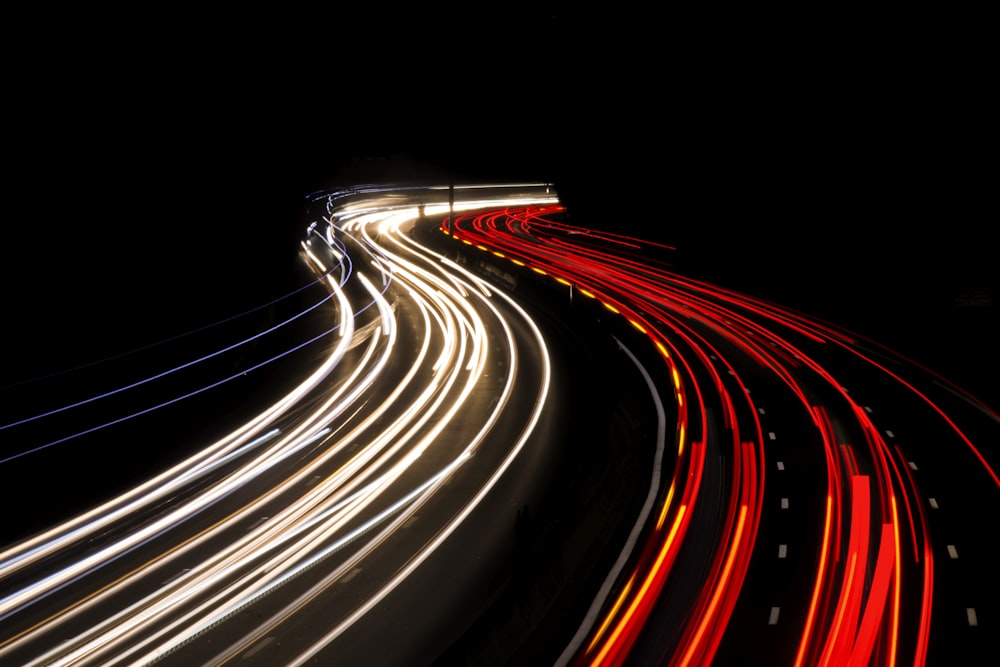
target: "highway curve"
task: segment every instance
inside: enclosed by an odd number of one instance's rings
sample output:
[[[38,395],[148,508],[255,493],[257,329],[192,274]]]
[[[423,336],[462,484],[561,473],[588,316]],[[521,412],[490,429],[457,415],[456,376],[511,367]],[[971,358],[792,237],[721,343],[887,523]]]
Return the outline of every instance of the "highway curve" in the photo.
[[[312,193],[299,253],[308,277],[300,290],[260,318],[221,323],[180,363],[176,346],[156,373],[138,378],[128,363],[88,376],[111,384],[62,387],[51,377],[36,394],[49,402],[1,423],[8,468],[65,451],[67,442],[153,438],[174,419],[221,414],[198,446],[148,479],[7,545],[0,552],[0,663],[17,665],[248,664],[896,665],[983,664],[998,617],[990,527],[1000,507],[1000,416],[947,380],[873,342],[790,309],[680,275],[672,269],[670,245],[573,226],[550,185],[513,183],[461,187],[367,186]]]

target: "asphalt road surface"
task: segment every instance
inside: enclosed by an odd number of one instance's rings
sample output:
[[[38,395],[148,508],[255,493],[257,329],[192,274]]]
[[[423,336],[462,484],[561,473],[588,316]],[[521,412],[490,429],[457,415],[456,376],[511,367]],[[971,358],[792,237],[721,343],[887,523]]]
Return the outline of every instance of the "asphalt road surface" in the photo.
[[[997,414],[951,382],[873,342],[787,308],[678,274],[671,268],[672,247],[569,225],[555,192],[546,183],[467,188],[380,187],[317,193],[300,248],[304,288],[269,307],[148,353],[160,369],[123,359],[19,388],[35,396],[5,423],[4,465],[30,472],[65,454],[67,441],[91,441],[80,466],[173,437],[198,438],[167,466],[148,456],[149,481],[103,493],[88,507],[55,507],[43,531],[28,521],[12,526],[0,559],[0,660],[14,664],[433,664],[931,664],[990,664],[989,630],[998,619],[990,527],[1000,505]],[[25,500],[44,498],[52,488],[32,486]]]

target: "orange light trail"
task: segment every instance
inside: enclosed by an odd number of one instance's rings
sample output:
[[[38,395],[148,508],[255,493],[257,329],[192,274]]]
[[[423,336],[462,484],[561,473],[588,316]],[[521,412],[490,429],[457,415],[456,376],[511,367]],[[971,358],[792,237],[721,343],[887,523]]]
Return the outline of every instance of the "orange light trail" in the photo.
[[[651,567],[635,597],[596,657],[591,661],[590,665],[614,665],[621,664],[634,638],[634,634],[626,633],[630,628],[634,630],[642,621],[643,604],[648,614],[648,606],[651,602],[649,595],[658,593],[658,585],[662,585],[661,575],[669,560],[675,556],[674,541],[685,520],[687,505],[681,505],[678,509],[678,513],[652,567]]]

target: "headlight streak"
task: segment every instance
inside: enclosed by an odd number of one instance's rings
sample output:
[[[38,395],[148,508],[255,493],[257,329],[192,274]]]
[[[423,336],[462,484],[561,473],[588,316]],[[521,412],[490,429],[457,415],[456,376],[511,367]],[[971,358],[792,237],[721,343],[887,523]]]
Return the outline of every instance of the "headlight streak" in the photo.
[[[898,382],[935,411],[969,448],[995,485],[1000,481],[984,455],[932,399],[876,361],[852,336],[778,306],[685,278],[630,257],[650,245],[628,237],[575,228],[554,220],[562,209],[550,194],[476,198],[475,187],[445,205],[425,188],[414,207],[415,188],[370,186],[316,195],[327,216],[307,227],[301,254],[330,291],[342,323],[324,333],[333,349],[306,381],[237,431],[132,491],[0,554],[0,582],[16,576],[20,587],[0,597],[0,620],[11,626],[37,606],[46,617],[0,638],[0,657],[31,665],[148,664],[170,655],[291,582],[290,594],[237,639],[222,639],[211,664],[238,661],[330,589],[352,578],[375,550],[410,540],[394,573],[368,576],[364,597],[339,610],[327,628],[304,638],[290,665],[304,664],[329,651],[351,626],[387,599],[475,510],[528,443],[545,405],[551,371],[544,338],[512,297],[401,231],[419,216],[451,214],[440,227],[469,257],[473,253],[587,300],[653,350],[662,367],[644,365],[619,341],[654,393],[658,425],[649,491],[622,549],[557,664],[623,665],[645,637],[669,581],[681,575],[691,525],[710,520],[715,538],[685,618],[659,660],[670,665],[711,664],[724,638],[751,561],[764,558],[755,547],[765,496],[765,469],[774,468],[750,382],[761,370],[777,380],[812,426],[826,482],[821,505],[813,507],[816,554],[801,618],[784,622],[798,642],[794,665],[925,663],[930,632],[934,563],[928,524],[915,479],[900,446],[887,442],[860,404],[809,351],[815,345],[843,350]],[[541,352],[541,376],[531,414],[517,416],[518,438],[499,445],[485,479],[458,495],[448,481],[463,471],[506,414],[524,341]],[[489,407],[460,438],[441,438],[477,386],[495,385]],[[408,538],[410,520],[447,497],[456,503],[428,537]],[[665,413],[656,386],[674,398],[678,417],[673,461],[665,459]],[[494,350],[509,360],[503,378],[484,380]],[[128,518],[175,497],[181,500],[126,529]],[[904,553],[921,574],[906,585],[917,596],[903,598]],[[121,575],[107,567],[127,554],[142,556]],[[530,335],[516,340],[505,313],[513,313]],[[104,614],[77,635],[85,613]],[[68,601],[46,602],[59,591]],[[396,346],[403,335],[413,346]]]
[[[57,530],[51,530],[19,544],[3,554],[2,572],[9,576],[22,567],[29,565],[40,552],[55,548],[63,548],[72,541],[80,540],[105,527],[117,519],[135,510],[139,505],[133,504],[134,498],[141,498],[143,504],[151,500],[156,500],[171,492],[171,487],[160,483],[167,479],[189,482],[201,476],[203,471],[210,471],[264,443],[278,435],[278,429],[273,429],[248,443],[240,445],[241,440],[227,439],[236,444],[236,449],[214,447],[203,450],[200,455],[178,465],[130,492],[64,524]],[[155,492],[145,495],[147,490],[156,488]],[[62,541],[62,547],[56,541]]]
[[[410,560],[404,569],[382,588],[378,595],[372,597],[351,616],[311,646],[290,663],[289,667],[303,664],[314,656],[337,637],[349,626],[381,601],[440,546],[485,497],[510,466],[525,445],[541,415],[551,378],[551,365],[544,340],[539,330],[528,314],[508,296],[500,294],[507,304],[519,314],[530,328],[543,355],[542,381],[534,409],[519,438],[512,446],[505,458],[488,480],[448,525],[438,532],[432,541],[417,555]],[[485,431],[485,427],[480,436],[463,451],[463,456],[471,455]],[[499,416],[500,406],[496,407],[493,414]],[[507,331],[509,343],[514,344],[509,331]],[[486,304],[497,314],[492,304]],[[509,393],[510,381],[505,394]]]
[[[332,296],[328,296],[299,312],[289,318],[254,335],[185,363],[107,392],[84,399],[52,410],[15,421],[0,426],[0,431],[18,426],[48,417],[98,401],[166,377],[247,345],[292,323],[328,302]],[[24,455],[64,441],[70,438],[65,438],[1,460],[0,464]]]
[[[223,655],[218,656],[213,660],[213,664],[219,664],[233,657],[278,624],[293,615],[295,611],[328,587],[353,567],[355,562],[365,556],[366,550],[352,560],[346,562],[324,580],[319,582],[306,593],[267,622],[259,624],[255,631],[242,639]],[[451,465],[436,476],[436,480],[444,481],[454,468],[473,454],[478,445],[495,423],[501,413],[506,402],[506,398],[502,398],[485,422],[480,431]],[[350,618],[312,647],[307,655],[313,654],[334,639],[353,622],[377,604],[379,600],[402,580],[402,575],[387,586],[378,596],[370,599],[368,603]],[[424,499],[414,501],[413,506],[404,514],[400,516],[373,541],[377,544],[388,537],[403,522],[419,508],[435,489],[427,489]],[[423,444],[410,455],[413,459],[434,440],[460,406],[463,399],[455,402],[446,417],[438,422],[433,431],[423,439]],[[409,279],[418,284],[411,272],[418,273],[425,278],[434,279],[411,263],[395,255],[392,259],[396,265],[402,267],[397,271],[403,281]],[[512,377],[517,367],[512,365],[503,395],[508,396],[512,390]],[[424,560],[442,539],[440,535],[438,541],[418,559]],[[477,377],[482,371],[476,368],[470,377]],[[508,330],[508,344],[513,347],[513,341]],[[474,336],[473,340],[480,340],[482,336]],[[466,389],[466,393],[471,390],[471,382]],[[529,427],[524,437],[531,433]],[[499,319],[499,314],[491,307]],[[482,358],[482,355],[476,354],[475,357]],[[416,562],[409,569],[416,567]],[[457,525],[457,520],[452,526]]]
[[[229,382],[277,361],[286,356],[302,349],[327,337],[331,332],[327,331],[254,365],[208,384],[201,385],[196,389],[163,401],[144,409],[126,414],[120,417],[110,420],[36,447],[4,460],[0,463],[58,445],[82,436],[92,434],[102,430],[151,413],[166,407],[219,387]],[[338,335],[343,336],[345,331],[339,330]]]
[[[303,521],[316,491],[301,499],[281,516],[273,517],[267,522],[206,562],[201,567],[171,581],[170,586],[159,590],[155,596],[138,602],[91,630],[90,635],[105,632],[103,641],[107,641],[107,628],[113,628],[118,635],[123,629],[114,625],[121,619],[131,619],[139,611],[146,609],[145,616],[150,617],[148,610],[158,597],[165,601],[154,609],[163,612],[177,602],[177,592],[195,587],[206,588],[206,572],[227,568],[231,572],[267,555],[271,551],[320,524],[334,512],[349,504],[355,504],[358,497],[350,497],[313,520]],[[331,412],[327,411],[342,394],[344,387],[351,387],[354,383],[348,382],[316,412],[310,420],[300,425],[296,433],[291,433],[283,440],[295,447],[280,456],[284,458],[328,433],[329,428],[321,428],[317,433],[315,425],[331,418],[338,408]],[[263,503],[263,497],[252,504],[233,513],[224,521],[211,527],[179,547],[161,556],[156,566],[161,567],[191,550],[210,535],[210,531],[235,522],[244,516],[252,516]],[[320,462],[316,462],[270,492],[275,495],[300,483],[315,470]],[[368,368],[368,361],[376,350],[377,335],[372,341],[364,358],[352,371],[355,378]],[[232,604],[237,608],[259,593],[252,589]],[[272,557],[270,562],[258,567],[265,574],[271,572],[275,559],[280,564],[284,562],[281,558]],[[216,621],[224,618],[227,613],[216,610]],[[273,457],[262,464],[272,465],[280,457]],[[135,572],[150,567],[152,562],[133,571]],[[87,637],[81,635],[75,639],[79,643]],[[229,591],[240,592],[236,586]],[[351,403],[350,398],[343,405]]]
[[[102,399],[108,398],[164,378],[250,344],[296,321],[331,300],[329,295],[281,322],[240,341],[193,360],[154,375],[107,392],[55,409],[0,426],[0,430],[26,424],[43,418],[55,416],[68,410],[84,406]],[[266,366],[325,337],[330,332],[324,332],[295,346],[254,365],[209,384],[202,385],[197,389],[123,416],[28,449],[0,460],[0,464],[37,452],[133,419],[205,392]],[[327,270],[309,249],[303,248],[315,265],[323,269],[317,283],[327,280]],[[364,306],[357,311],[361,312],[368,306]],[[340,284],[345,284],[343,275]],[[234,320],[237,316],[224,321]]]
[[[475,451],[500,418],[510,396],[517,367],[513,336],[499,311],[487,301],[492,295],[484,282],[468,273],[462,281],[450,272],[431,273],[397,256],[386,256],[368,234],[369,222],[345,224],[341,232],[347,236],[352,226],[365,232],[363,241],[381,275],[382,293],[395,282],[414,301],[424,320],[424,331],[432,331],[431,320],[448,341],[434,365],[438,378],[332,476],[313,486],[284,512],[257,522],[262,507],[312,476],[319,466],[368,431],[412,381],[404,379],[380,406],[338,438],[340,444],[325,441],[320,455],[281,485],[95,592],[13,637],[0,638],[0,657],[39,637],[58,634],[60,626],[112,595],[125,595],[132,578],[146,577],[240,522],[255,525],[231,547],[220,547],[211,559],[169,579],[169,583],[71,640],[55,644],[35,660],[48,664],[118,664],[151,649],[141,660],[162,656],[360,538],[381,523],[390,523],[344,562],[330,581],[335,581],[381,543],[434,494]],[[366,276],[346,269],[353,261],[333,248],[344,244],[330,232],[325,240],[342,271],[338,280],[307,244],[302,251],[316,271],[325,275],[343,318],[336,347],[324,365],[284,399],[201,455],[191,458],[135,490],[3,554],[7,568],[28,569],[36,559],[67,549],[142,507],[175,493],[174,489],[217,470],[238,466],[223,482],[210,487],[158,518],[46,578],[30,583],[0,601],[7,618],[73,581],[84,581],[105,564],[155,540],[162,540],[186,520],[281,462],[334,436],[334,420],[365,392],[380,371],[372,366],[368,381],[357,377],[378,345],[386,352],[377,366],[384,367],[396,336],[398,316]],[[503,330],[511,361],[506,382],[479,430],[453,459],[371,518],[362,520],[362,512],[391,488],[433,442],[456,413],[486,367],[485,326],[467,300],[475,294]],[[336,395],[295,428],[263,430],[318,386],[357,342],[351,308],[343,289],[351,275],[369,293],[379,313],[380,328],[362,327],[371,342],[352,379],[339,380]],[[543,384],[533,413],[497,471],[438,536],[410,561],[409,572],[425,560],[485,496],[527,441],[542,410],[549,379],[548,358],[544,357]],[[412,209],[383,225],[378,234],[391,233],[416,210]],[[399,576],[352,618],[359,618],[402,580]],[[429,335],[407,375],[412,379],[428,350]],[[264,455],[239,463],[265,444]],[[516,304],[508,299],[508,308],[529,320]],[[545,350],[540,333],[529,321],[538,345]],[[439,257],[425,260],[430,265],[443,266]]]
[[[301,286],[291,292],[269,302],[257,306],[248,310],[177,335],[124,352],[94,361],[85,363],[69,368],[2,386],[0,389],[7,389],[57,377],[124,358],[137,353],[162,346],[167,344],[222,325],[236,321],[249,315],[266,309],[323,283],[323,277],[317,277],[311,282]],[[13,427],[16,423],[9,423],[2,428]]]
[[[200,498],[196,508],[192,504],[174,510],[124,539],[100,550],[45,578],[0,599],[0,619],[4,618],[23,605],[35,603],[79,577],[124,555],[185,516],[216,501],[244,482],[238,478],[235,483],[231,480],[227,485],[218,487]],[[40,540],[33,540],[3,554],[3,567],[0,571],[0,577],[5,577],[53,550],[67,548],[69,540],[75,541],[95,531],[134,508],[136,502],[147,503],[153,498],[161,497],[170,490],[161,489],[152,496],[131,494],[129,503],[109,502],[111,512],[102,516],[103,508],[93,511],[68,525],[74,527],[86,522],[89,526],[87,532],[71,528],[58,531],[52,539],[47,538],[43,549],[38,547]],[[327,360],[304,382],[298,388],[238,432],[231,435],[225,441],[256,434],[286,408],[309,390],[335,367],[346,350],[348,338],[343,338]],[[343,330],[353,330],[353,318],[345,300],[340,296]],[[26,554],[23,547],[27,547],[31,550]],[[144,485],[143,489],[156,487]],[[97,518],[97,522],[92,522],[92,516]],[[336,294],[343,295],[338,288]]]
[[[193,570],[173,583],[172,590],[183,591],[197,588],[206,589],[220,582],[222,578],[244,567],[304,531],[287,532],[289,527],[302,520],[324,496],[325,489],[334,484],[328,480],[289,508],[285,516],[275,517],[252,535],[234,545],[240,551],[234,554],[223,552],[197,570]],[[89,644],[83,646],[69,657],[91,655],[94,650],[107,648],[108,642],[115,638],[126,639],[129,631],[159,614],[172,610],[179,601],[176,594],[165,590],[159,592],[160,602],[147,600],[113,617],[100,627],[94,628],[89,634],[98,636]],[[312,425],[328,421],[335,415],[326,410],[339,399],[339,392],[329,399],[311,418],[285,437],[282,442],[291,443],[295,449],[277,446],[275,454],[268,459],[259,461],[256,467],[262,470],[289,456],[295,450],[302,449],[318,437]],[[308,553],[308,541],[315,540],[319,528],[307,525],[314,533],[305,533],[306,544],[299,543],[286,548],[285,553],[271,557],[271,565],[261,566],[269,577],[257,579],[254,583],[255,587],[231,604],[238,607],[246,602],[245,598],[255,596],[258,588],[276,577]],[[319,460],[271,492],[275,495],[305,478],[320,464]],[[209,608],[216,614],[209,624],[228,614],[229,608],[221,605],[225,592],[211,600],[216,606],[203,605],[200,609]],[[224,523],[232,523],[242,514],[252,513],[256,505],[263,505],[263,497],[252,506],[233,514]],[[350,518],[351,514],[342,512],[335,520],[343,524]],[[227,487],[241,486],[245,481],[236,478]],[[226,590],[235,595],[241,594],[238,585]],[[331,448],[323,458],[330,458],[338,449]],[[197,545],[194,540],[185,545],[185,551]],[[128,651],[133,652],[145,644],[136,643]],[[332,409],[340,410],[347,403],[341,403]],[[359,365],[353,372],[359,373],[365,365]],[[81,643],[85,636],[77,636],[76,642]],[[261,545],[267,545],[267,550],[259,551]],[[145,612],[139,615],[136,610],[143,608]],[[100,634],[106,627],[112,628],[107,632]],[[66,652],[66,647],[60,647],[60,651]]]
[[[244,636],[227,648],[225,652],[214,657],[209,664],[220,665],[232,660],[282,623],[289,619],[320,592],[341,578],[383,541],[383,537],[390,535],[406,521],[422,504],[421,499],[449,478],[469,458],[465,456],[454,460],[452,465],[443,469],[368,522],[332,543],[288,575],[289,579],[304,573],[402,511],[409,510],[396,519],[352,558],[341,565],[334,572],[315,585],[305,594]],[[154,652],[139,662],[152,663],[169,651],[164,647],[160,647]],[[262,597],[276,588],[283,582],[279,582],[260,592],[257,597]],[[357,494],[362,495],[368,491],[362,488]]]
[[[65,548],[70,540],[80,540],[105,528],[113,522],[169,495],[181,485],[205,474],[218,466],[210,463],[214,457],[225,457],[231,448],[239,447],[242,440],[253,436],[288,410],[307,392],[325,377],[334,363],[323,366],[295,390],[253,420],[219,442],[135,489],[77,518],[0,553],[0,577],[9,576],[19,568],[25,567],[37,559],[31,555],[42,550]],[[326,331],[326,335],[338,329],[346,330],[342,323]],[[338,359],[344,354],[342,349],[335,352],[333,359]],[[291,350],[315,342],[316,337]],[[170,479],[174,483],[160,484]],[[64,536],[56,538],[61,530]],[[148,492],[157,487],[155,493]],[[103,514],[102,519],[94,519]]]
[[[0,389],[7,389],[71,373],[119,359],[173,342],[238,320],[256,312],[262,311],[293,297],[324,282],[324,276],[318,276],[311,282],[301,286],[289,293],[245,311],[165,339],[108,357],[51,373],[44,376],[31,378],[0,387]],[[331,247],[331,251],[337,259],[337,263],[342,273],[340,284],[343,285],[350,273],[350,258],[338,252],[335,248]],[[0,430],[8,428],[75,407],[73,404],[42,414],[1,425]],[[79,402],[84,403],[117,393],[120,389]],[[331,246],[343,246],[337,239],[324,239],[324,242]],[[139,385],[150,380],[146,379],[134,384]],[[306,232],[316,233],[312,226]],[[295,320],[302,313],[289,319]],[[280,327],[283,323],[275,326]]]

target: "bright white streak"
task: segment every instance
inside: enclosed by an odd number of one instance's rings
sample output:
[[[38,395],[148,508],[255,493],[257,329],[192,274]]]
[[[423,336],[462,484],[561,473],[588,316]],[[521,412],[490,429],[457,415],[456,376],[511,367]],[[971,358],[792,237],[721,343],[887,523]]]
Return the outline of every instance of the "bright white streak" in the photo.
[[[501,292],[500,297],[505,300],[512,309],[519,313],[534,335],[542,354],[542,380],[538,399],[526,426],[503,461],[472,499],[435,537],[420,553],[415,555],[378,593],[367,600],[352,614],[290,662],[289,667],[305,664],[327,645],[380,602],[431,555],[457,528],[464,520],[482,501],[511,465],[524,446],[541,416],[550,384],[551,362],[543,336],[530,316],[514,301]],[[504,320],[491,304],[487,304],[496,313],[499,320]]]
[[[214,488],[208,493],[181,506],[124,538],[50,575],[0,599],[0,618],[12,612],[21,605],[48,594],[77,577],[125,553],[180,520],[217,500],[244,483],[240,478],[232,478],[224,484]],[[258,429],[272,420],[332,370],[346,351],[348,338],[344,338],[319,368],[303,383],[251,423]],[[331,277],[327,279],[341,302],[342,330],[353,330],[353,314],[342,292]],[[106,506],[121,505],[115,500],[95,509],[72,522],[74,527],[93,517],[99,517]],[[98,519],[96,523],[101,524],[111,521],[113,516],[123,514],[128,507],[120,507]],[[74,538],[77,532],[60,528],[55,530],[61,540],[65,540],[67,532]],[[236,432],[245,435],[255,431],[245,426]],[[59,541],[46,545],[46,550],[60,547]],[[39,559],[44,553],[34,549],[31,554]],[[12,565],[23,566],[21,559],[16,559]],[[151,481],[139,488],[146,489],[153,485]],[[7,574],[1,569],[0,577]],[[165,479],[164,474],[155,479]]]

